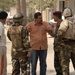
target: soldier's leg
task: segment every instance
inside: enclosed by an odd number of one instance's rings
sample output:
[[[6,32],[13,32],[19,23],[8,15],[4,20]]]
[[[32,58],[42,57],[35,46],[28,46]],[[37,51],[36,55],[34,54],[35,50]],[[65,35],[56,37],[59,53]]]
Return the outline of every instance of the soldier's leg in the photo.
[[[72,52],[71,54],[71,58],[74,69],[75,71],[75,52]]]
[[[61,57],[59,55],[61,54],[58,52],[54,51],[54,66],[56,71],[56,75],[62,75],[62,72],[60,60],[59,58]]]
[[[20,66],[19,59],[13,58],[12,59],[12,67],[13,65],[12,75],[20,75]]]
[[[69,65],[70,59],[69,54],[68,47],[64,46],[61,48],[60,54],[61,58],[61,62],[62,70],[63,75],[69,75]]]
[[[27,55],[25,58],[21,58],[19,59],[20,63],[21,72],[22,74],[20,75],[27,75],[27,59],[28,61]]]

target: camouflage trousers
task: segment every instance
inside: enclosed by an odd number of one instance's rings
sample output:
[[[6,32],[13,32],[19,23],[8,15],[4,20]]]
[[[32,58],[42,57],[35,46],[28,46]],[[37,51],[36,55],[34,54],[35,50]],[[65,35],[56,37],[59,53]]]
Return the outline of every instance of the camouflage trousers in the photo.
[[[12,75],[21,75],[19,74],[23,75],[27,75],[27,63],[28,59],[27,54],[29,52],[24,52],[16,50],[18,49],[13,50],[15,49],[12,49],[12,67],[13,65]],[[16,53],[16,51],[17,51],[17,52]]]
[[[12,75],[20,75],[20,74],[22,75],[27,75],[27,58],[22,58],[21,60],[20,58],[12,58],[12,66],[13,66]],[[21,73],[20,73],[20,70],[21,70]],[[21,73],[22,73],[22,74]]]
[[[65,44],[61,45],[60,50],[60,57],[61,61],[62,71],[63,75],[70,75],[69,72],[69,68],[70,58],[71,60],[75,71],[75,44],[73,43],[70,44]]]
[[[56,45],[54,45],[54,66],[56,73],[56,75],[63,75],[62,72],[61,64],[60,59],[60,47]]]

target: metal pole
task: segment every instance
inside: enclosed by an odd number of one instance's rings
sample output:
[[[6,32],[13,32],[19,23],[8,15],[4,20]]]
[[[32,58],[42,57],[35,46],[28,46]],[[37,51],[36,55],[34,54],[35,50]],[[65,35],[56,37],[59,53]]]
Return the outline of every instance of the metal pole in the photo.
[[[24,23],[22,24],[26,25],[27,20],[26,13],[26,0],[21,0],[21,13],[23,14],[24,18]]]
[[[42,6],[43,2],[42,1],[44,0],[39,0],[40,6],[40,11],[42,14]]]

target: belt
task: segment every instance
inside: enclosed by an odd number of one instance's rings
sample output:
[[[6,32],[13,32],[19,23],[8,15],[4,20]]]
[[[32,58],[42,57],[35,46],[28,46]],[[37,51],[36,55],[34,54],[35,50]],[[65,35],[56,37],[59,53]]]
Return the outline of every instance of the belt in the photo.
[[[71,39],[63,38],[62,40],[66,42],[75,42],[75,40]]]

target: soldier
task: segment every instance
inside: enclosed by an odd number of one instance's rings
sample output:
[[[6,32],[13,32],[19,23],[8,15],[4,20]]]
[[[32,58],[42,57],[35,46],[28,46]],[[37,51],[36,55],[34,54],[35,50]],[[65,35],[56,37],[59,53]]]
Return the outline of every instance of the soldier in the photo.
[[[62,12],[58,11],[56,11],[53,13],[54,19],[54,21],[57,22],[56,26],[55,30],[56,28],[54,36],[54,66],[56,71],[56,75],[62,75],[62,73],[60,61],[60,44],[57,37],[57,32],[59,28],[60,24],[62,21]]]
[[[61,51],[60,49],[60,55],[61,61],[62,71],[63,75],[69,75],[69,68],[70,58],[72,61],[72,63],[75,70],[75,34],[73,36],[73,33],[75,33],[75,31],[74,27],[75,29],[75,26],[72,19],[72,10],[70,8],[66,8],[63,13],[63,14],[65,18],[62,22],[59,28],[57,35],[61,43],[61,48],[60,46]],[[74,29],[74,31],[72,30]],[[72,31],[73,31],[73,32],[72,33]]]
[[[8,30],[7,35],[9,39],[12,43],[12,67],[13,65],[12,75],[20,75],[20,68],[21,70],[22,75],[27,75],[27,65],[28,57],[30,52],[28,51],[32,48],[30,48],[30,44],[28,38],[28,34],[27,30],[23,28],[22,24],[23,20],[23,15],[19,13],[17,14],[15,14],[13,18],[13,20],[14,24],[11,26],[10,27]]]

